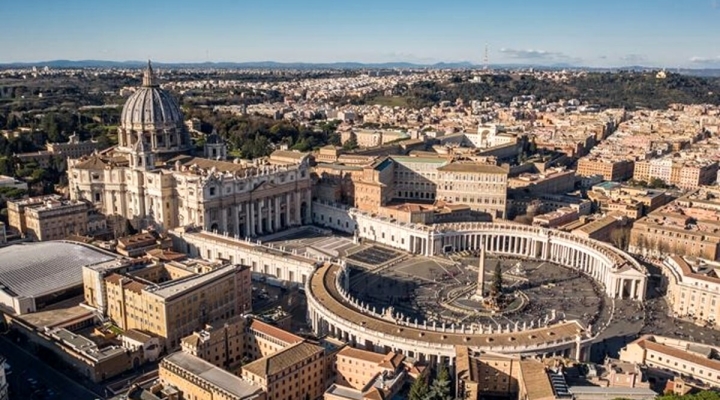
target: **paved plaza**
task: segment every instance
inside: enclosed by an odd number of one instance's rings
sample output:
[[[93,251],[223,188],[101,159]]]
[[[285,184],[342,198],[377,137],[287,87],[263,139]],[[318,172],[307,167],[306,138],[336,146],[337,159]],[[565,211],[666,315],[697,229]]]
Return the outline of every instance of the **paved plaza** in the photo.
[[[601,362],[606,356],[617,357],[620,349],[642,334],[655,334],[715,345],[720,345],[720,331],[668,316],[668,308],[663,297],[664,289],[651,279],[648,285],[648,299],[642,304],[631,300],[609,299],[592,279],[572,269],[546,262],[522,260],[520,271],[524,271],[524,276],[517,275],[519,259],[486,257],[485,291],[489,291],[496,263],[500,262],[503,273],[505,292],[511,296],[517,289],[527,296],[527,304],[517,312],[498,315],[476,315],[456,312],[440,305],[458,291],[474,292],[474,285],[477,281],[478,259],[473,257],[449,258],[414,256],[370,243],[361,244],[355,243],[352,236],[331,235],[309,228],[302,228],[263,241],[267,244],[303,253],[323,254],[344,259],[351,271],[351,292],[355,297],[379,310],[391,306],[411,320],[452,323],[513,324],[542,319],[554,309],[559,317],[568,320],[576,319],[594,327],[606,326],[592,350],[591,360]],[[293,315],[297,314],[296,328],[300,328],[303,314],[294,310]]]
[[[518,290],[528,297],[526,305],[517,312],[492,315],[478,315],[472,312],[458,312],[441,304],[453,298],[453,293],[474,291],[473,286],[477,280],[478,258],[467,258],[457,262],[449,259],[418,257],[413,257],[393,266],[369,272],[365,269],[355,267],[351,269],[351,292],[360,299],[375,306],[378,310],[390,306],[414,320],[453,323],[511,324],[542,320],[555,310],[557,316],[568,320],[577,319],[586,324],[602,324],[610,318],[609,300],[602,293],[592,279],[575,271],[552,263],[529,261],[521,261],[523,275],[513,276],[517,271],[518,259],[501,259],[490,257],[486,258],[486,292],[494,274],[495,265],[499,262],[503,272],[505,291],[511,298]]]

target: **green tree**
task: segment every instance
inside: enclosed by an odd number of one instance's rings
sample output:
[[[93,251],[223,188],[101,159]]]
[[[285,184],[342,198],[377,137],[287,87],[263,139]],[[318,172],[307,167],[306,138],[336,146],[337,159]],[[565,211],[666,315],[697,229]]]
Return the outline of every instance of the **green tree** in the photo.
[[[503,285],[503,281],[502,270],[500,262],[498,261],[495,266],[492,285],[491,290],[492,296],[496,297],[502,295]]]
[[[656,400],[720,400],[720,396],[717,392],[711,391],[702,391],[695,394],[690,394],[681,396],[673,394],[669,394],[657,397]]]
[[[432,400],[452,400],[452,390],[450,376],[448,371],[445,365],[440,365],[439,369],[435,378],[431,386],[428,394],[427,399]]]
[[[352,150],[358,147],[357,137],[355,133],[353,131],[348,139],[343,145],[343,149],[346,150]]]
[[[423,377],[418,377],[412,384],[409,391],[408,398],[410,400],[425,400],[429,393],[429,389],[428,385],[426,381]]]

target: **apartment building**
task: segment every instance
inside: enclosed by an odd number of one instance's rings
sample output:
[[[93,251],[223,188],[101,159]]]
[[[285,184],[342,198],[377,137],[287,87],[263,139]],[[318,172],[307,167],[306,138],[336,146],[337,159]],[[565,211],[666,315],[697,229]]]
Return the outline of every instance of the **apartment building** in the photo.
[[[588,176],[601,175],[605,181],[622,181],[631,178],[633,175],[634,162],[627,160],[616,160],[597,158],[582,158],[578,161],[576,174],[579,176]]]
[[[406,365],[405,355],[393,352],[382,354],[350,347],[345,347],[336,354],[333,367],[336,375],[334,383],[325,391],[324,400],[373,399],[385,399],[392,398],[400,391],[407,381],[410,375],[408,370],[412,369],[412,364]],[[416,379],[426,379],[422,376],[417,376]]]
[[[678,339],[653,335],[646,335],[628,344],[628,345],[620,351],[620,360],[648,366],[648,375],[665,376],[669,373],[678,376],[694,379],[702,382],[709,386],[716,387],[720,386],[720,360],[715,359],[720,349],[716,347],[689,342]]]
[[[227,371],[197,357],[183,352],[177,352],[164,357],[159,366],[159,380],[165,385],[175,387],[180,393],[182,399],[203,400],[258,400],[275,399],[272,397],[268,397],[259,385],[247,381]]]
[[[576,181],[574,170],[566,170],[558,168],[559,169],[551,169],[541,173],[524,173],[516,177],[508,178],[508,189],[527,195],[537,195],[562,194],[570,192],[574,190]]]
[[[589,199],[593,201],[602,212],[620,212],[628,218],[634,220],[639,218],[670,202],[673,198],[664,190],[649,189],[626,186],[615,182],[604,182],[593,186],[587,194]]]
[[[490,165],[480,165],[470,162],[454,162],[438,168],[438,180],[437,199],[452,203],[467,204],[472,210],[485,212],[495,218],[505,218],[507,210],[507,182],[508,170],[502,167]]]
[[[523,400],[556,400],[556,394],[545,366],[539,360],[523,360],[516,358],[486,355],[475,356],[468,347],[458,346],[456,350],[456,366],[455,366],[457,393],[458,398],[467,399],[475,399],[487,397],[494,398],[517,398]]]
[[[245,332],[247,321],[245,316],[239,315],[225,320],[217,321],[207,325],[201,330],[195,332],[181,339],[180,347],[183,352],[192,355],[212,364],[217,367],[227,370],[235,369],[243,360],[243,356],[246,338]]]
[[[692,319],[695,323],[715,327],[720,318],[720,278],[716,277],[715,270],[720,267],[719,263],[687,258],[675,255],[664,259],[662,271],[667,280],[667,291],[666,298],[675,317]]]
[[[50,195],[12,201],[8,201],[8,218],[10,225],[33,240],[42,241],[63,239],[70,235],[85,235],[88,231],[89,214],[90,206],[84,202],[66,200],[57,195]]]
[[[325,356],[323,347],[303,341],[275,353],[259,359],[243,366],[241,372],[243,379],[261,387],[266,393],[268,399],[288,400],[307,399],[316,399],[321,397],[325,389]]]
[[[172,349],[180,347],[180,339],[211,323],[227,319],[251,310],[251,275],[249,267],[221,262],[207,262],[192,259],[183,261],[157,262],[143,268],[125,266],[121,269],[96,269],[91,266],[83,268],[83,282],[85,289],[85,304],[96,309],[105,315],[122,330],[141,330],[163,338],[165,348]]]
[[[718,162],[715,160],[688,160],[683,158],[677,159],[664,157],[666,158],[640,161],[636,162],[633,177],[635,181],[650,182],[655,179],[663,180],[666,184],[676,186],[683,189],[696,189],[700,186],[714,183],[717,177],[718,169]]]
[[[720,191],[710,188],[701,188],[662,207],[635,222],[631,231],[630,246],[631,251],[660,254],[674,254],[698,257],[709,260],[717,260],[720,256],[720,232],[717,228],[720,224]]]
[[[605,242],[611,242],[612,232],[625,224],[626,220],[624,214],[613,212],[602,217],[571,230],[573,234],[584,238],[597,240]]]

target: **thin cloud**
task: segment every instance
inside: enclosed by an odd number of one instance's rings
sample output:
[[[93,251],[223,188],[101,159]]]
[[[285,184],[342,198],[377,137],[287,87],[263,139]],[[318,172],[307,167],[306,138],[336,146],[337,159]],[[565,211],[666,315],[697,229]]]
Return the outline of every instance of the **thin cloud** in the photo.
[[[510,58],[514,59],[531,60],[554,60],[565,59],[569,58],[569,57],[559,52],[553,52],[542,50],[538,50],[532,49],[524,50],[516,49],[502,48],[498,51],[503,54]]]
[[[647,59],[644,55],[638,54],[628,54],[623,56],[622,57],[621,55],[620,60],[626,63],[630,63],[635,64],[642,63],[647,61]]]
[[[713,57],[694,57],[690,58],[690,62],[696,64],[701,64],[705,65],[710,64],[720,64],[720,56],[717,56]]]
[[[716,0],[712,0],[710,3],[710,7],[713,9],[720,9],[720,1]]]

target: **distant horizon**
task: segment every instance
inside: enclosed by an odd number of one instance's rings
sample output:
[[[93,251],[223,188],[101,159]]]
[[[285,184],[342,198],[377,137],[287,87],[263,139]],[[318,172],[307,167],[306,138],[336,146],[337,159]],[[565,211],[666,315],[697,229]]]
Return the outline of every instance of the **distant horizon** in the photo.
[[[357,65],[361,66],[406,65],[424,67],[430,67],[438,65],[466,65],[473,68],[494,67],[516,67],[520,68],[527,67],[550,68],[599,69],[611,69],[638,68],[668,70],[720,70],[720,66],[695,65],[679,67],[645,64],[631,64],[600,66],[593,66],[560,62],[554,63],[537,63],[516,61],[512,62],[483,64],[469,61],[439,61],[426,63],[400,60],[396,61],[389,61],[367,62],[350,60],[321,62],[303,61],[280,61],[270,60],[236,61],[217,60],[205,61],[167,61],[150,59],[152,65],[195,65],[214,64],[247,65],[264,64],[317,66],[330,65]],[[96,66],[100,64],[127,64],[133,67],[143,67],[149,60],[132,59],[124,60],[100,59],[80,59],[58,58],[53,59],[34,61],[20,61],[0,62],[0,66],[11,66],[15,65],[29,67],[38,65],[63,63],[76,64],[88,64],[88,66]]]
[[[551,65],[561,63],[597,68],[643,65],[661,68],[720,68],[720,48],[716,45],[720,32],[720,0],[655,0],[651,2],[633,2],[625,0],[607,0],[603,2],[580,2],[568,0],[554,0],[549,2],[509,1],[468,2],[464,0],[429,1],[425,0],[367,0],[355,3],[324,0],[308,0],[301,2],[282,0],[272,3],[217,0],[179,5],[168,0],[111,2],[80,0],[57,2],[27,0],[7,2],[3,9],[5,18],[0,26],[0,63],[13,63],[19,60],[142,60],[150,58],[172,63],[200,63],[212,60],[233,60],[239,63],[254,60],[273,60],[277,62],[322,64],[342,60],[365,63],[406,62],[420,64],[450,63],[465,60],[476,65],[490,65],[521,64]]]

